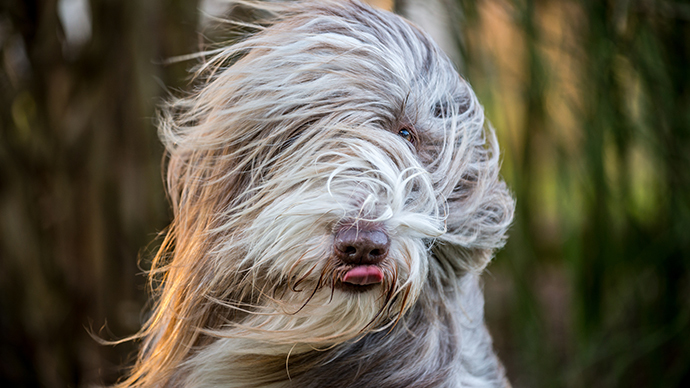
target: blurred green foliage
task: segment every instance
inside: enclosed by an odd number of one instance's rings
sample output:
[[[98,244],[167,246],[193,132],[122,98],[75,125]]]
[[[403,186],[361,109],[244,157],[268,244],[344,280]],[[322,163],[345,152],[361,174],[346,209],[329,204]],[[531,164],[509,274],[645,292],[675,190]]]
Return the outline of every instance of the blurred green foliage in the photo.
[[[461,28],[467,38],[459,41],[468,74],[501,138],[505,152],[503,173],[517,196],[517,215],[508,244],[490,269],[486,292],[498,295],[497,301],[488,300],[489,320],[515,386],[554,387],[690,387],[690,3],[677,1],[591,0],[555,2],[527,0],[515,1],[457,1],[466,22]]]
[[[486,277],[487,319],[514,387],[690,387],[690,17],[688,1],[620,0],[537,1],[533,0],[442,0],[453,16],[463,75],[471,81],[498,133],[504,153],[503,173],[517,197],[518,211],[507,247],[501,251]],[[161,151],[153,121],[156,104],[169,88],[185,88],[187,63],[165,66],[165,59],[199,50],[197,2],[180,0],[90,1],[91,28],[89,39],[75,42],[59,20],[58,2],[15,1],[0,4],[0,348],[0,386],[79,386],[116,381],[135,344],[103,347],[87,334],[91,330],[110,340],[136,332],[147,296],[137,258],[169,220],[160,173]]]

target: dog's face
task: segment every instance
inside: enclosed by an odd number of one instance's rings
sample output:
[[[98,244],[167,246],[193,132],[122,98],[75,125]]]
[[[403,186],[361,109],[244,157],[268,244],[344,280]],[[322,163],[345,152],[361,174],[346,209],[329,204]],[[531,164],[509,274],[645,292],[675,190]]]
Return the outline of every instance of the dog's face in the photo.
[[[428,286],[440,289],[467,271],[481,271],[495,248],[503,245],[504,233],[512,217],[513,201],[498,176],[498,155],[494,133],[485,127],[482,109],[469,85],[459,77],[448,59],[424,33],[397,16],[353,3],[320,3],[290,9],[274,24],[237,45],[217,51],[202,72],[205,82],[192,96],[171,103],[161,120],[161,133],[170,155],[167,181],[176,217],[155,267],[165,274],[161,298],[151,324],[174,326],[177,333],[159,334],[155,341],[199,343],[201,334],[256,339],[266,343],[322,346],[343,342],[368,332],[388,328],[411,307]]]

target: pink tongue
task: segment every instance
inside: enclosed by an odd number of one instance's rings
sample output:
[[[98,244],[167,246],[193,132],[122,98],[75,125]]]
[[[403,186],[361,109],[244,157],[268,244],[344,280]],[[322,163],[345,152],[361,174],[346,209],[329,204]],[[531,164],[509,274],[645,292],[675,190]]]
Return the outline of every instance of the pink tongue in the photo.
[[[347,272],[344,276],[342,280],[345,283],[360,285],[367,285],[372,284],[381,283],[383,279],[383,274],[380,268],[376,266],[370,265],[361,265],[353,268]]]

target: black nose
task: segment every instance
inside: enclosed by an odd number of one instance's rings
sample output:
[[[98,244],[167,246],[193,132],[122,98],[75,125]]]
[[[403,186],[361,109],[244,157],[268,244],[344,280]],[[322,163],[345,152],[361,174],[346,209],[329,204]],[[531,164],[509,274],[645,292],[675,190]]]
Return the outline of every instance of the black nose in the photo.
[[[334,242],[335,252],[338,258],[348,264],[378,264],[386,258],[390,244],[389,237],[382,227],[375,225],[368,225],[364,226],[356,224],[341,228],[336,234]]]

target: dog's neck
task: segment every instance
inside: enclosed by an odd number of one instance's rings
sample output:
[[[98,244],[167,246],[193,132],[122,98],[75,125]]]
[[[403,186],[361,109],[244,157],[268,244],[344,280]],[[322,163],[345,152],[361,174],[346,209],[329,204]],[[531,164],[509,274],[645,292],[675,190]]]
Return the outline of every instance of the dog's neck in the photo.
[[[359,338],[325,349],[301,351],[295,346],[279,345],[267,352],[265,346],[259,350],[259,345],[240,338],[222,338],[194,355],[174,380],[185,386],[206,387],[249,387],[253,386],[294,387],[460,387],[498,387],[507,386],[502,366],[493,352],[491,338],[484,324],[483,315],[484,302],[479,276],[472,274],[466,274],[454,282],[435,283],[430,281],[412,309],[403,316],[393,329],[369,333]]]

